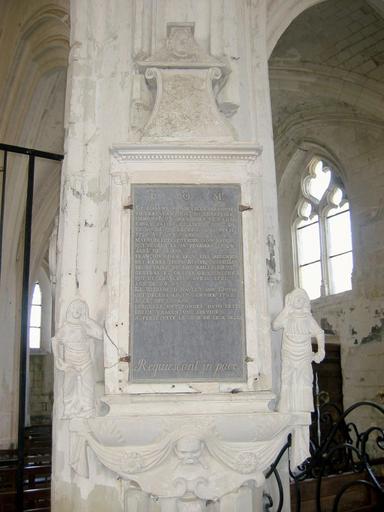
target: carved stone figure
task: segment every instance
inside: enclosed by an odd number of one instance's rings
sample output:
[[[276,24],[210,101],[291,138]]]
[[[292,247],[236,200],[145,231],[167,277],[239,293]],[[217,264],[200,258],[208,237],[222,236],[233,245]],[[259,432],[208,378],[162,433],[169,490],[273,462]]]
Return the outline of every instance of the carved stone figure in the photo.
[[[88,305],[83,301],[77,298],[68,307],[65,321],[52,340],[52,347],[55,358],[56,367],[64,373],[64,418],[81,417],[89,417],[95,414],[95,348],[94,341],[102,339],[102,328],[93,320],[89,318]]]
[[[190,465],[197,464],[201,465],[200,458],[202,451],[202,441],[195,437],[191,436],[187,436],[178,440],[175,445],[174,449],[176,455],[182,464]]]
[[[273,330],[284,329],[282,348],[282,359],[281,392],[278,407],[279,412],[309,412],[313,410],[313,400],[312,389],[313,375],[311,361],[319,363],[325,358],[324,339],[324,332],[312,316],[310,310],[310,300],[306,292],[302,289],[297,288],[286,296],[286,303],[284,309],[273,322]],[[311,337],[317,338],[318,348],[316,353],[312,352]]]

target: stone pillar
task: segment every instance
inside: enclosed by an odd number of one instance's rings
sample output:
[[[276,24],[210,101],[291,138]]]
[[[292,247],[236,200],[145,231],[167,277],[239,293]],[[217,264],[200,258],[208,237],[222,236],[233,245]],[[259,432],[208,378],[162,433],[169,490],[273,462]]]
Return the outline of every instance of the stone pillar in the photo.
[[[56,362],[54,427],[53,512],[97,512],[102,510],[151,511],[240,510],[246,512],[260,511],[264,473],[281,449],[293,427],[300,428],[308,423],[308,413],[278,413],[271,408],[278,382],[279,342],[271,334],[270,319],[280,308],[277,214],[266,46],[266,1],[196,0],[116,0],[112,2],[87,0],[71,2],[71,38],[66,121],[67,132],[58,241],[59,250],[55,350]],[[231,246],[240,240],[239,273],[244,276],[244,291],[238,307],[227,300],[222,308],[239,308],[239,316],[216,313],[215,320],[243,319],[244,342],[235,363],[220,360],[204,362],[206,377],[187,379],[202,362],[158,361],[157,366],[133,360],[140,336],[132,333],[137,310],[129,308],[140,288],[131,286],[134,257],[130,238],[138,205],[132,198],[140,186],[152,184],[154,189],[168,185],[213,188],[212,201],[223,201],[222,192],[234,186],[240,195],[238,207],[228,206],[232,216],[241,216],[241,233]],[[154,378],[153,371],[181,372],[179,378]],[[152,374],[139,380],[136,366]],[[165,329],[163,316],[157,316],[157,329]],[[159,336],[158,343],[168,348],[169,341]],[[145,314],[153,322],[153,310],[148,307]],[[202,314],[206,321],[214,319],[209,311]],[[187,191],[180,190],[185,200],[191,199]],[[181,314],[177,319],[180,329],[184,329]],[[220,279],[226,281],[228,274],[221,270]],[[228,330],[219,325],[225,338]],[[172,310],[167,321],[175,318]]]

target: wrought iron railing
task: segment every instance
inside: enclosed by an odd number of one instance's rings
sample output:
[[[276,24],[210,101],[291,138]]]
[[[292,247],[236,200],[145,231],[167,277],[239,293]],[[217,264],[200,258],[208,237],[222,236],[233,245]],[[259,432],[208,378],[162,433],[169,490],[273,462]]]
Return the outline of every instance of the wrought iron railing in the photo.
[[[343,413],[331,403],[325,403],[320,408],[319,423],[314,422],[315,431],[320,426],[322,434],[320,443],[312,434],[310,450],[312,456],[299,467],[294,470],[290,467],[291,487],[295,494],[295,512],[300,512],[302,508],[302,496],[301,489],[304,482],[315,482],[313,500],[315,504],[314,512],[323,512],[330,510],[334,512],[341,512],[343,498],[350,489],[363,488],[372,491],[372,502],[370,508],[364,509],[379,512],[384,511],[384,484],[379,472],[384,466],[384,407],[376,402],[368,401],[361,401],[351,406]],[[266,474],[266,478],[276,478],[278,494],[275,504],[270,494],[264,494],[264,510],[270,512],[281,512],[285,500],[289,500],[291,496],[284,496],[284,490],[278,470],[278,463],[291,446],[291,440],[289,436],[286,444],[281,451],[275,462]],[[329,499],[326,507],[324,506],[322,490],[327,477],[336,475],[349,475],[346,482],[340,481],[340,487],[333,492],[330,509]],[[359,430],[357,423],[351,420],[351,416],[359,417],[361,412],[367,409],[371,412],[376,410],[379,424],[370,426],[363,430]]]

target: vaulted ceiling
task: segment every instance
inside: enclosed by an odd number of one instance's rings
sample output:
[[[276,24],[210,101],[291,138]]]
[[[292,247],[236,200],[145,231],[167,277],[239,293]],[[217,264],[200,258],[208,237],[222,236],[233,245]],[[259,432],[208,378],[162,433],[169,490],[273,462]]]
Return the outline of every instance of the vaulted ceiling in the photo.
[[[373,0],[327,0],[306,10],[294,20],[281,37],[275,47],[270,58],[271,96],[276,147],[297,125],[305,123],[337,122],[350,121],[382,126],[384,119],[384,2]]]

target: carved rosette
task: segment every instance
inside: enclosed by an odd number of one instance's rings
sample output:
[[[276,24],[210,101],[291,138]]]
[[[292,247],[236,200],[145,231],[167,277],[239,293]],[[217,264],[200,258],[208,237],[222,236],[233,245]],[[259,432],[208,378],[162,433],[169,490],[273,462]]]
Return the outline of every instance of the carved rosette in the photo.
[[[141,142],[181,142],[185,141],[212,142],[232,142],[234,138],[234,132],[232,126],[219,111],[216,101],[216,95],[219,91],[224,77],[227,71],[226,65],[221,61],[211,56],[198,46],[194,38],[194,24],[188,23],[168,24],[168,35],[165,46],[146,60],[138,62],[140,72],[144,74],[149,88],[155,96],[154,106],[149,118],[141,132]]]

